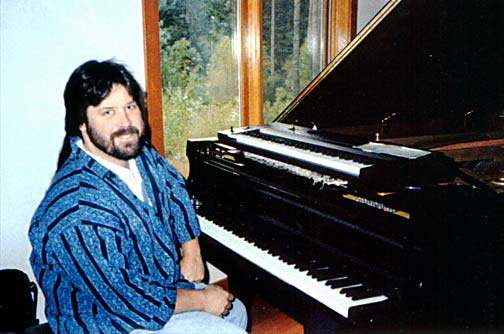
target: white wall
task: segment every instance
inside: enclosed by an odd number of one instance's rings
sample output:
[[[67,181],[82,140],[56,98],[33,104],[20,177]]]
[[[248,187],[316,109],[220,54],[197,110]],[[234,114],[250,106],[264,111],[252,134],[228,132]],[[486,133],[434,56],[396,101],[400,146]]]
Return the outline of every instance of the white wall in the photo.
[[[145,83],[143,45],[142,0],[51,0],[0,0],[0,170],[0,268],[18,268],[28,273],[33,278],[28,259],[31,248],[27,236],[27,232],[32,214],[41,200],[55,170],[58,153],[64,134],[64,108],[62,96],[65,84],[72,71],[80,64],[90,59],[104,60],[114,58],[126,64],[141,84]],[[38,317],[45,321],[43,314],[43,301],[39,299]]]

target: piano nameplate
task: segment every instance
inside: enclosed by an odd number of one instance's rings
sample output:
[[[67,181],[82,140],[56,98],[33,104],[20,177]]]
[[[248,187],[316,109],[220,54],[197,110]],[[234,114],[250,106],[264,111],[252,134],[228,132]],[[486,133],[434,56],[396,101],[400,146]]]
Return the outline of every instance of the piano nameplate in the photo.
[[[354,195],[350,194],[344,194],[343,197],[350,200],[381,210],[401,217],[409,220],[410,218],[410,213],[406,212],[406,211],[394,209],[387,206],[382,203],[377,202],[369,199]]]

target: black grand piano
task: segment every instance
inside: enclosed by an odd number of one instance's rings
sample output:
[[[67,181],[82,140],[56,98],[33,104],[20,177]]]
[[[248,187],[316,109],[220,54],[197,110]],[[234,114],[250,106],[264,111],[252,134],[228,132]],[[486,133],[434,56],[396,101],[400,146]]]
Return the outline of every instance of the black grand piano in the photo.
[[[230,129],[218,133],[217,139],[189,139],[187,149],[190,165],[188,188],[198,212],[203,232],[201,242],[205,256],[228,274],[233,291],[243,299],[259,294],[304,324],[305,333],[326,333],[336,331],[422,332],[503,331],[504,187],[504,76],[503,27],[504,5],[502,1],[471,1],[395,0],[389,2],[342,53],[321,72],[271,125]]]

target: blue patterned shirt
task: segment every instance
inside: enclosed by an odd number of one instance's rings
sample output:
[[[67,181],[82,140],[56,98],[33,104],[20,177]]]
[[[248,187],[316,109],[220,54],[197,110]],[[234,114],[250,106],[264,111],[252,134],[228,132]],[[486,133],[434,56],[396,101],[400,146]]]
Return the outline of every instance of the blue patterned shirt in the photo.
[[[175,307],[177,288],[193,288],[192,284],[182,280],[179,265],[180,245],[199,236],[200,232],[198,221],[185,188],[184,179],[152,147],[145,145],[136,161],[143,180],[148,202],[139,200],[118,176],[98,163],[76,145],[76,138],[72,138],[72,154],[54,177],[52,183],[32,220],[29,235],[33,250],[30,259],[35,274],[46,299],[46,316],[54,333],[126,333],[139,328],[154,330],[159,329],[170,319]]]

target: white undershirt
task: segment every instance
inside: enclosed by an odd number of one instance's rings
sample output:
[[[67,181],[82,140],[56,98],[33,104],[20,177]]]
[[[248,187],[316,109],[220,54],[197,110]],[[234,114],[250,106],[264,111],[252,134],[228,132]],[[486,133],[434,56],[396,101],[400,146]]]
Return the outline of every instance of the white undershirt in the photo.
[[[128,162],[129,168],[121,166],[106,160],[90,152],[85,148],[81,139],[77,140],[77,146],[89,155],[100,164],[114,173],[123,181],[124,181],[131,191],[143,202],[145,201],[145,194],[143,186],[143,182],[142,177],[138,169],[135,159],[129,159]]]

